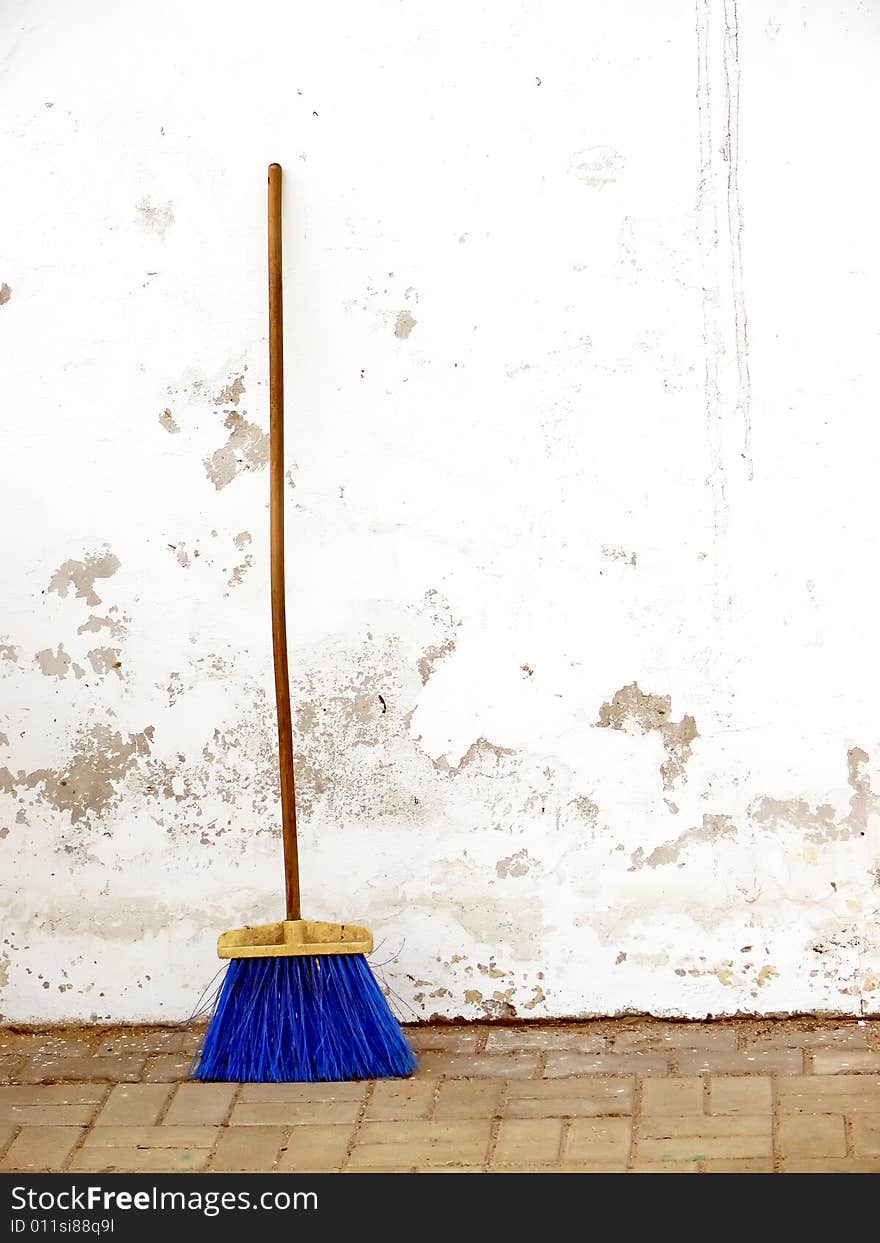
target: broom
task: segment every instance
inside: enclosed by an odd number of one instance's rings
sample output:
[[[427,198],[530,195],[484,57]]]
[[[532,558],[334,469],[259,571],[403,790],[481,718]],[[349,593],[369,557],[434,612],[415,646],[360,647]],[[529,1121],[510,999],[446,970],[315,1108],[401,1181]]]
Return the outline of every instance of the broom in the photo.
[[[284,582],[283,380],[282,305],[281,166],[269,166],[268,221],[270,390],[270,498],[271,602],[287,919],[282,922],[227,931],[218,938],[218,956],[230,960],[193,1073],[196,1080],[252,1082],[325,1081],[408,1076],[417,1067],[416,1059],[364,956],[374,950],[370,930],[356,925],[303,920],[301,916]]]

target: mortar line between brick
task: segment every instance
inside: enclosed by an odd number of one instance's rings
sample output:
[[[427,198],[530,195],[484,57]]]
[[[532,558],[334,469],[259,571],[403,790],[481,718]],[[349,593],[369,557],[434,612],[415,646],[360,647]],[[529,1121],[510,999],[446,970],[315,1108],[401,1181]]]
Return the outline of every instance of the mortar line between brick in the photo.
[[[846,1157],[852,1159],[856,1157],[855,1149],[855,1142],[853,1120],[849,1114],[844,1114],[844,1128],[846,1152]]]
[[[770,1076],[771,1086],[771,1125],[773,1168],[775,1174],[781,1172],[782,1156],[779,1131],[780,1106],[779,1097],[779,1075],[773,1072]]]
[[[78,1139],[65,1160],[61,1163],[58,1172],[64,1172],[69,1169],[72,1162],[84,1146],[86,1138],[91,1131],[96,1120],[105,1106],[114,1085],[109,1085],[100,1101],[95,1103],[95,1107],[90,1121],[82,1128]]]
[[[376,1081],[372,1080],[367,1083],[365,1094],[351,1131],[345,1155],[339,1169],[344,1169],[349,1162],[360,1133],[370,1101],[375,1091]]]
[[[509,1081],[505,1080],[502,1084],[502,1089],[498,1105],[490,1126],[490,1132],[485,1161],[483,1165],[483,1172],[489,1172],[493,1161],[497,1145],[501,1122],[506,1110],[509,1093]]]
[[[566,1160],[573,1118],[565,1116],[562,1120],[560,1143],[558,1154],[558,1164],[564,1164]]]
[[[474,1048],[474,1054],[485,1054],[490,1034],[490,1028],[486,1025],[480,1037],[477,1041]]]
[[[711,1112],[711,1079],[709,1073],[705,1073],[701,1076],[702,1082],[702,1095],[703,1113],[708,1116]]]
[[[440,1085],[442,1081],[442,1077],[438,1077],[434,1083],[430,1107],[427,1115],[427,1119],[433,1121],[435,1118],[437,1105],[439,1101]]]
[[[164,1124],[164,1119],[170,1107],[171,1102],[177,1091],[178,1084],[170,1084],[166,1085],[168,1089],[166,1093],[165,1101],[158,1111],[154,1125],[158,1126]]]
[[[18,1137],[23,1128],[22,1126],[13,1126],[12,1130],[12,1134],[7,1144],[4,1145],[0,1144],[0,1161],[4,1157]]]
[[[642,1075],[637,1075],[635,1081],[631,1127],[631,1139],[630,1152],[627,1165],[631,1170],[639,1158],[640,1135],[644,1082]]]
[[[242,1084],[238,1082],[235,1086],[223,1119],[217,1128],[214,1140],[209,1151],[208,1157],[203,1168],[206,1172],[212,1168],[221,1136],[228,1127],[232,1113],[241,1093]]]

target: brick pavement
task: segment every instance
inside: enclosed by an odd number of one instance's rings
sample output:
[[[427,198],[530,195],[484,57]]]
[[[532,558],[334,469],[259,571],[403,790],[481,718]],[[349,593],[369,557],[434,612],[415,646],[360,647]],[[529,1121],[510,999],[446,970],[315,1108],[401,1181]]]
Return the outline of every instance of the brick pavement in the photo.
[[[0,1029],[0,1171],[143,1172],[319,1171],[472,1172],[880,1172],[880,1022],[787,1020],[678,1023],[630,1019],[554,1025],[417,1027],[408,1030],[422,1063],[412,1080],[332,1084],[198,1084],[185,1081],[201,1031],[169,1028],[85,1028],[39,1032]]]

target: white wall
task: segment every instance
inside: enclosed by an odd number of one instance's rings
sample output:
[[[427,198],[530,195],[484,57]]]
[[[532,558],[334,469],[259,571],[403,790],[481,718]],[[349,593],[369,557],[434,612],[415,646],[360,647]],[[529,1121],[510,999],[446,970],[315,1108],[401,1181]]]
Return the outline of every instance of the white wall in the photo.
[[[2,260],[4,603],[2,623],[0,1012],[6,1021],[184,1019],[215,971],[214,937],[225,928],[282,914],[267,585],[265,170],[272,159],[286,166],[289,606],[297,714],[304,887],[309,914],[371,923],[389,984],[418,1017],[880,1010],[880,725],[877,622],[878,254],[872,120],[877,114],[880,10],[873,4],[752,0],[706,0],[269,4],[9,0],[2,31]]]

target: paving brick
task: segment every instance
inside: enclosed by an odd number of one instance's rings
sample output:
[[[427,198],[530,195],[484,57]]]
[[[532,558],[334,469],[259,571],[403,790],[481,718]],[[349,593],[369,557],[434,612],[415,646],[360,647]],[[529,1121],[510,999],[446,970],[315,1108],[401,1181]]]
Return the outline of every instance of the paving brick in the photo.
[[[683,1160],[681,1161],[637,1161],[629,1168],[628,1172],[636,1174],[674,1174],[686,1173],[695,1174],[700,1172],[700,1162],[692,1160]]]
[[[754,1117],[737,1115],[733,1116],[715,1116],[672,1118],[642,1118],[639,1160],[704,1160],[721,1158],[734,1159],[772,1156],[771,1119],[769,1115]]]
[[[0,1087],[0,1124],[12,1126],[77,1126],[86,1125],[92,1120],[107,1092],[105,1084],[50,1085],[6,1086]]]
[[[363,1081],[354,1082],[345,1081],[341,1082],[264,1084],[248,1083],[242,1084],[239,1097],[240,1102],[260,1102],[276,1104],[285,1102],[306,1103],[341,1102],[353,1101],[362,1102],[366,1095],[368,1084]]]
[[[222,1083],[194,1083],[179,1085],[176,1089],[164,1120],[166,1125],[218,1125],[224,1122],[237,1090],[237,1085]]]
[[[590,1163],[572,1163],[566,1162],[554,1168],[554,1173],[571,1174],[624,1174],[629,1172],[627,1164],[623,1162],[612,1163],[608,1162]]]
[[[83,1145],[83,1149],[98,1148],[118,1148],[122,1149],[145,1148],[171,1148],[182,1149],[189,1148],[210,1149],[219,1135],[218,1126],[181,1125],[135,1126],[106,1126],[96,1125],[88,1132]]]
[[[87,1081],[133,1082],[140,1079],[146,1060],[144,1056],[129,1054],[118,1056],[92,1056],[32,1057],[19,1072],[19,1080],[23,1083],[49,1083],[67,1080],[80,1082]]]
[[[581,1162],[625,1162],[629,1156],[632,1130],[631,1118],[588,1118],[578,1117],[570,1122],[564,1148],[564,1159],[566,1163]]]
[[[377,1082],[370,1097],[364,1117],[369,1121],[388,1119],[424,1119],[431,1116],[436,1088],[436,1082],[410,1080],[406,1081],[392,1080]]]
[[[795,1049],[809,1049],[823,1047],[867,1048],[868,1029],[857,1025],[825,1026],[810,1030],[787,1026],[781,1023],[778,1028],[762,1032],[758,1035],[745,1037],[745,1046],[748,1050]]]
[[[795,1076],[788,1078],[781,1078],[778,1083],[778,1100],[782,1112],[831,1113],[851,1114],[880,1112],[880,1076],[862,1075]]]
[[[842,1116],[826,1114],[787,1114],[779,1119],[779,1139],[780,1151],[783,1158],[806,1157],[843,1157],[847,1156],[844,1120]]]
[[[99,1040],[95,1050],[96,1055],[144,1054],[177,1053],[183,1049],[184,1032],[180,1029],[144,1028],[130,1028],[110,1034]]]
[[[83,1134],[82,1128],[72,1126],[37,1126],[24,1127],[10,1146],[0,1164],[0,1170],[9,1172],[40,1171],[57,1171],[61,1169]]]
[[[161,1054],[148,1057],[145,1068],[141,1077],[142,1081],[153,1083],[173,1083],[185,1081],[190,1077],[192,1070],[192,1054],[182,1052],[178,1053]]]
[[[816,1049],[812,1055],[814,1073],[834,1075],[845,1073],[880,1073],[880,1052],[855,1049]]]
[[[70,1172],[141,1173],[194,1173],[203,1171],[208,1161],[211,1150],[191,1148],[182,1149],[168,1148],[131,1148],[125,1149],[93,1147],[79,1151],[70,1164]]]
[[[534,1163],[555,1163],[559,1160],[562,1136],[562,1120],[558,1118],[527,1119],[526,1120],[506,1119],[499,1124],[497,1141],[492,1161],[494,1165]]]
[[[289,1136],[286,1148],[282,1153],[277,1166],[278,1172],[311,1172],[340,1169],[345,1163],[354,1132],[353,1125],[304,1125],[294,1127]]]
[[[634,1029],[622,1031],[612,1037],[612,1048],[614,1052],[625,1052],[635,1050],[656,1051],[661,1052],[667,1049],[697,1049],[717,1051],[733,1051],[737,1049],[737,1036],[735,1027],[709,1024],[691,1023],[659,1024],[652,1023]]]
[[[404,1026],[404,1033],[411,1045],[417,1052],[424,1051],[475,1052],[487,1035],[485,1026]]]
[[[649,1078],[644,1080],[642,1098],[642,1114],[675,1116],[690,1115],[702,1115],[704,1111],[703,1096],[703,1081],[700,1077],[663,1079],[659,1078]]]
[[[333,1101],[329,1100],[320,1102],[237,1102],[229,1120],[231,1126],[268,1125],[292,1126],[298,1124],[330,1124],[353,1125],[360,1115],[362,1108],[361,1102],[354,1100]]]
[[[17,1077],[16,1073],[26,1060],[25,1054],[17,1053],[10,1053],[6,1054],[0,1054],[0,1084],[7,1084],[15,1081]]]
[[[707,1173],[774,1173],[774,1164],[772,1158],[766,1157],[765,1158],[739,1159],[725,1159],[709,1160],[703,1163],[704,1168]]]
[[[231,1126],[292,1126],[315,1122],[319,1124],[335,1124],[352,1126],[358,1118],[363,1107],[359,1100],[323,1100],[315,1101],[238,1101],[229,1119]]]
[[[880,1173],[880,1157],[874,1159],[869,1158],[834,1159],[828,1158],[813,1159],[795,1158],[781,1162],[781,1173],[813,1173],[817,1174],[836,1173],[846,1173],[850,1174],[863,1173]]]
[[[637,1074],[649,1076],[666,1075],[669,1069],[669,1058],[663,1054],[635,1050],[630,1052],[617,1054],[581,1054],[573,1052],[552,1052],[547,1055],[545,1077],[550,1078],[599,1074],[604,1075],[626,1075]]]
[[[704,1073],[727,1074],[766,1074],[777,1073],[787,1075],[801,1074],[803,1067],[803,1053],[797,1049],[749,1049],[739,1052],[716,1052],[701,1050],[680,1050],[678,1063],[679,1073],[683,1075],[696,1075]]]
[[[867,1114],[853,1117],[852,1122],[852,1130],[855,1154],[860,1157],[880,1157],[880,1114]]]
[[[420,1057],[419,1077],[431,1077],[441,1075],[451,1078],[485,1077],[503,1079],[534,1077],[540,1070],[540,1061],[538,1055],[525,1053],[512,1053],[493,1055],[469,1054],[447,1054],[429,1051]]]
[[[585,1117],[604,1115],[630,1115],[633,1107],[634,1083],[630,1078],[605,1078],[597,1076],[593,1078],[520,1081],[509,1083],[505,1116],[515,1118],[566,1116]]]
[[[492,1124],[487,1120],[388,1122],[364,1123],[359,1130],[349,1163],[351,1167],[405,1169],[413,1166],[468,1165],[480,1164],[486,1160]]]
[[[453,1080],[440,1083],[437,1088],[437,1098],[432,1117],[438,1120],[475,1119],[496,1116],[501,1106],[503,1084],[497,1081],[485,1080]]]
[[[531,1025],[522,1028],[510,1027],[490,1028],[484,1052],[492,1054],[515,1051],[569,1050],[586,1053],[599,1053],[605,1051],[607,1044],[605,1036],[598,1033],[592,1033],[576,1027],[553,1026],[545,1027]]]
[[[744,1114],[753,1116],[772,1112],[772,1085],[769,1077],[742,1075],[740,1076],[712,1076],[709,1081],[709,1114]]]
[[[118,1084],[112,1088],[95,1121],[96,1125],[107,1126],[129,1126],[150,1125],[156,1122],[172,1090],[167,1084]]]
[[[0,1054],[13,1052],[35,1056],[53,1057],[60,1056],[86,1056],[91,1052],[93,1041],[90,1036],[75,1033],[67,1034],[60,1032],[14,1032],[4,1028],[0,1033]]]
[[[217,1172],[251,1172],[272,1171],[285,1142],[287,1133],[283,1127],[256,1126],[243,1128],[227,1127],[221,1129],[216,1150],[210,1162],[210,1170]]]

